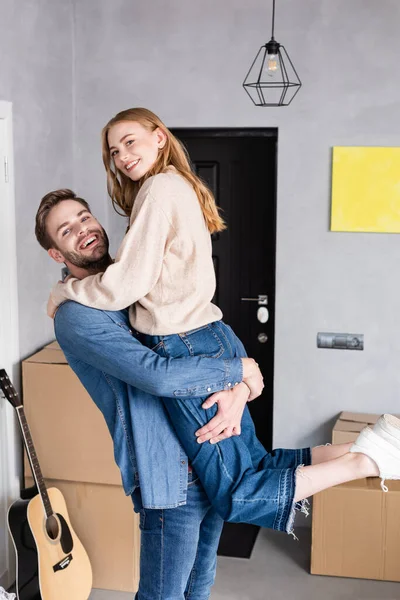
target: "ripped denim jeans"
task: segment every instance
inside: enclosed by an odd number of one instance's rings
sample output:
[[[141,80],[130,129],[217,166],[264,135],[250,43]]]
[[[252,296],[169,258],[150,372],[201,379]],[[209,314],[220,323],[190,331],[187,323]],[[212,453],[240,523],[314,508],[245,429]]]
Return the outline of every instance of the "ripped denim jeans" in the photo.
[[[226,522],[244,522],[293,534],[294,517],[297,509],[307,514],[307,501],[294,503],[297,467],[311,465],[311,449],[278,449],[268,453],[256,436],[254,424],[247,406],[243,413],[240,436],[234,436],[213,445],[207,442],[198,445],[194,432],[212,419],[217,411],[217,404],[205,411],[202,407],[205,397],[191,397],[182,399],[168,399],[164,404],[178,437],[214,508]],[[161,356],[168,357],[200,356],[224,358],[242,357],[246,356],[243,345],[230,327],[220,320],[191,331],[176,335],[156,336],[137,334],[138,340]]]

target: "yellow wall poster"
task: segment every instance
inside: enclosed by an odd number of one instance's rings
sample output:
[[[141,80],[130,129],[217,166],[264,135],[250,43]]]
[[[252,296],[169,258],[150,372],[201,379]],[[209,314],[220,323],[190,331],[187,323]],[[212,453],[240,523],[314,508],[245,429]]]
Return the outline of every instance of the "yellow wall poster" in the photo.
[[[377,232],[400,233],[400,148],[394,147],[333,147],[331,231],[361,232]]]

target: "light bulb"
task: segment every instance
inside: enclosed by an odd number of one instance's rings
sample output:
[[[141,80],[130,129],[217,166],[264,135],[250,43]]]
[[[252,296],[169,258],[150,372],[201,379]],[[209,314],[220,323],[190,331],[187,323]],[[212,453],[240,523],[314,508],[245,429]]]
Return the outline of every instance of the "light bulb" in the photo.
[[[267,71],[270,72],[274,72],[278,70],[278,55],[276,54],[268,54],[267,65]]]
[[[265,71],[268,77],[275,79],[279,76],[280,67],[278,54],[273,53],[270,54],[268,53],[266,62],[265,67]]]

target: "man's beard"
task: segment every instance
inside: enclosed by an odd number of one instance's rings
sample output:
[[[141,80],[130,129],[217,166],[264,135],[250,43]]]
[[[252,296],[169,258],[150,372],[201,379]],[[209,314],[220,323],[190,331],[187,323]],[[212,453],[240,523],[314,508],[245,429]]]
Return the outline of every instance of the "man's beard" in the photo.
[[[74,251],[68,252],[64,251],[62,252],[64,259],[76,267],[84,269],[91,273],[104,272],[109,265],[113,262],[109,254],[109,239],[103,227],[100,231],[98,229],[92,232],[99,236],[99,241],[96,247],[94,255],[85,257]]]

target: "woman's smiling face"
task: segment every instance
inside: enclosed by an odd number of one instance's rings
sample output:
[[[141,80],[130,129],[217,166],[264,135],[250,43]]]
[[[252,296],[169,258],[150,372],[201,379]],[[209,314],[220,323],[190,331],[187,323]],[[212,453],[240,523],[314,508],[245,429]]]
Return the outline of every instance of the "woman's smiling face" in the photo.
[[[160,149],[165,145],[166,137],[163,131],[159,127],[152,131],[146,128],[138,122],[134,121],[122,121],[112,126],[108,132],[107,138],[110,151],[110,156],[113,160],[116,168],[121,172],[134,181],[138,181],[149,171],[156,161]]]

